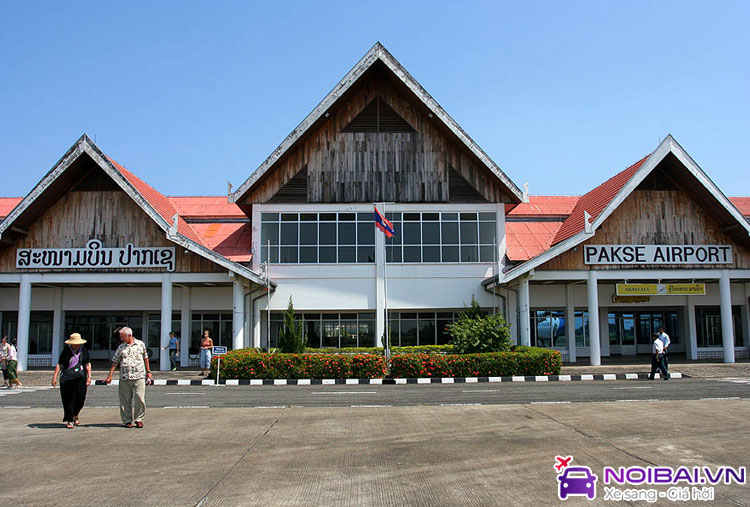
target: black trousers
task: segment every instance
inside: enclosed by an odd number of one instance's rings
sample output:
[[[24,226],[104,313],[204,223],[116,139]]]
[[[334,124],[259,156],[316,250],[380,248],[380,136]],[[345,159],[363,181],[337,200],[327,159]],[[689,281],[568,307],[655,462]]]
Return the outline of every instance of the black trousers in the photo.
[[[60,384],[60,391],[64,413],[63,422],[73,422],[74,418],[79,414],[84,405],[87,392],[86,377],[68,381]]]
[[[656,372],[659,371],[662,378],[669,379],[668,367],[665,363],[664,358],[664,354],[659,355],[655,354],[652,354],[652,359],[651,370],[649,378],[653,380]]]

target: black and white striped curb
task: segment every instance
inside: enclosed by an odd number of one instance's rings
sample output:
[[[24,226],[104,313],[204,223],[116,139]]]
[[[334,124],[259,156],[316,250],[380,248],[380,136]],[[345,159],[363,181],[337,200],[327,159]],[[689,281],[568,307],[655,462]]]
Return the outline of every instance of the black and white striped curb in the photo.
[[[408,378],[342,379],[220,379],[219,384],[230,386],[318,385],[391,385],[481,383],[536,382],[592,381],[637,380],[645,380],[649,378],[649,373],[628,373],[626,374],[591,374],[569,375],[531,376],[475,377]],[[216,381],[212,379],[195,380],[183,379],[154,379],[153,386],[190,386],[215,385]],[[676,371],[669,376],[673,379],[689,378],[689,376]],[[107,385],[101,380],[96,380],[95,385]],[[110,385],[119,385],[119,380],[112,380]],[[655,377],[659,379],[659,373]]]

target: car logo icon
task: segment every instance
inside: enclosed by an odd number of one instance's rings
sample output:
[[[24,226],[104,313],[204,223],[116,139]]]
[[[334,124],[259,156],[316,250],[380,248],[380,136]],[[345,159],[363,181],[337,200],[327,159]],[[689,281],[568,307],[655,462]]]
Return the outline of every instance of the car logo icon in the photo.
[[[560,475],[558,475],[559,486],[558,495],[560,500],[564,500],[569,496],[586,496],[591,500],[595,499],[596,495],[596,486],[597,476],[591,472],[590,467],[569,467]]]

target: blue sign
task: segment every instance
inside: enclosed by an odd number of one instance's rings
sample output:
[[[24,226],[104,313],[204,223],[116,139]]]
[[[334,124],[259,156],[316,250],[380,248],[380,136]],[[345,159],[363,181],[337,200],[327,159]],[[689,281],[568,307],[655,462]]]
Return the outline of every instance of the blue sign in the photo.
[[[213,346],[212,351],[212,355],[223,355],[227,353],[227,347],[225,346]]]

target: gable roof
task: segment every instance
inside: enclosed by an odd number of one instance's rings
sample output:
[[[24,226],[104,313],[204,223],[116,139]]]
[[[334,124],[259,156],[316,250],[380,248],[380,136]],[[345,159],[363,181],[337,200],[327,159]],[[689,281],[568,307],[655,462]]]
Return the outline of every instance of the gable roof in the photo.
[[[228,202],[227,195],[222,196],[173,196],[167,197],[179,214],[189,222],[193,219],[197,220],[210,219],[216,219],[225,220],[230,219],[247,220],[247,216],[238,205]]]
[[[233,203],[241,201],[244,195],[294,146],[313,125],[322,118],[333,105],[363,76],[365,72],[378,62],[384,64],[400,82],[404,84],[425,107],[496,177],[507,190],[510,196],[520,202],[524,200],[523,193],[495,163],[468,135],[387,50],[381,43],[377,42],[312,111],[282,142],[262,164],[233,192],[229,193],[229,201]]]
[[[671,135],[668,135],[651,154],[617,175],[579,199],[573,212],[557,233],[552,247],[501,275],[485,280],[483,284],[490,284],[494,282],[507,283],[594,236],[596,230],[659,164],[669,155],[673,155],[683,168],[691,175],[694,182],[686,183],[694,193],[703,192],[718,205],[716,212],[721,213],[724,219],[732,221],[734,226],[729,233],[746,241],[750,241],[750,223],[728,198],[723,194],[713,182]],[[591,215],[589,232],[587,230],[584,218],[586,213]]]
[[[84,134],[76,142],[31,191],[28,195],[17,204],[0,223],[0,240],[6,231],[13,233],[13,224],[23,217],[36,216],[42,211],[37,201],[48,193],[56,194],[52,190],[67,181],[65,176],[70,167],[84,154],[88,155],[101,170],[121,189],[137,203],[143,210],[165,233],[168,239],[246,279],[260,285],[266,285],[265,281],[256,273],[246,267],[231,261],[206,246],[199,236],[183,218],[179,217],[175,208],[167,198],[106,155]],[[66,190],[57,188],[56,193]]]
[[[571,214],[581,196],[552,196],[530,195],[527,202],[516,205],[506,204],[506,216],[509,220],[518,217],[534,217],[549,216],[566,217]]]

